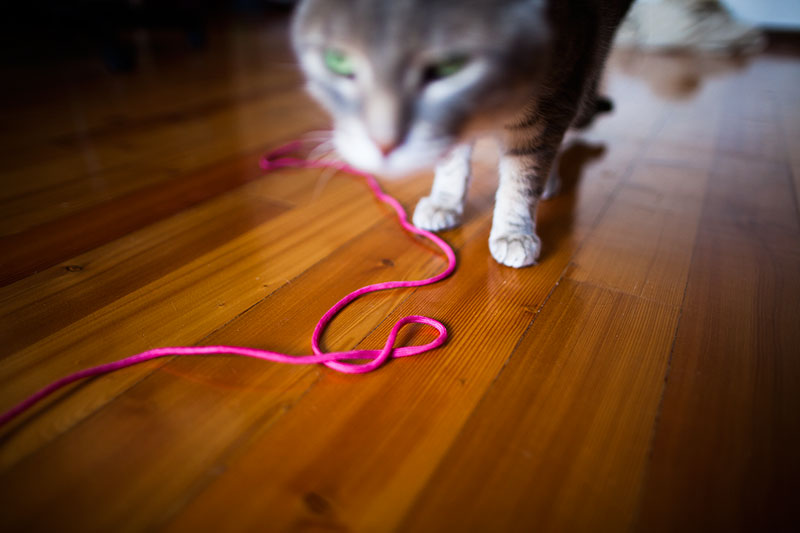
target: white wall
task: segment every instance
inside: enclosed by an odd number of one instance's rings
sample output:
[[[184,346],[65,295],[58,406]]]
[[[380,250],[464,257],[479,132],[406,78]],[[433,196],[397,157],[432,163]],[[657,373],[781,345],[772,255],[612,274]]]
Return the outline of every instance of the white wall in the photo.
[[[754,23],[764,27],[791,29],[800,29],[800,0],[724,0],[737,17],[743,21]]]

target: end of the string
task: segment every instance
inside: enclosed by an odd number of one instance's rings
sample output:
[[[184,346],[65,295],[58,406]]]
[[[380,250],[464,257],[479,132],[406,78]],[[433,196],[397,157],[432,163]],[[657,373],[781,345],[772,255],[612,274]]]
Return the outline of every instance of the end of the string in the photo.
[[[274,166],[272,162],[269,158],[269,154],[261,157],[258,164],[261,169],[267,171],[274,170]]]
[[[278,147],[266,153],[259,161],[259,167],[265,170],[273,170],[286,166],[279,163],[283,157],[298,151],[302,146],[301,141],[295,140]]]

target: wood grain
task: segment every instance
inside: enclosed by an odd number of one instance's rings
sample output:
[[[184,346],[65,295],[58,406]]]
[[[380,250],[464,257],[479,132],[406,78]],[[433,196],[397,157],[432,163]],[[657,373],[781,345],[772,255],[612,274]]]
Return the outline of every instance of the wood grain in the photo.
[[[459,253],[462,264],[470,264],[469,272],[462,270],[447,284],[416,290],[364,341],[363,346],[378,346],[392,324],[401,316],[426,310],[450,326],[453,337],[448,343],[446,352],[404,365],[393,373],[375,375],[368,379],[327,374],[288,415],[261,437],[169,527],[175,531],[189,531],[200,527],[252,529],[267,520],[276,530],[333,529],[378,530],[396,527],[442,455],[453,445],[461,426],[485,393],[563,271],[578,242],[569,240],[565,233],[585,234],[586,228],[571,228],[574,199],[566,196],[544,205],[540,217],[542,237],[562,245],[545,257],[535,270],[512,271],[495,264],[486,254],[488,226],[466,243]],[[609,196],[597,194],[583,214],[598,213]],[[424,342],[427,332],[417,331],[415,335],[403,338],[403,343]],[[229,518],[223,510],[235,504],[240,512]],[[301,446],[301,453],[284,455],[281,450]],[[280,462],[263,460],[275,453],[283,456]],[[240,493],[235,488],[243,483],[253,491]],[[325,442],[325,447],[307,446],[311,442]]]
[[[513,351],[511,357],[458,436],[458,442],[445,457],[426,488],[422,491],[401,530],[433,529],[526,530],[531,523],[540,531],[588,530],[600,522],[610,531],[630,529],[633,522],[646,469],[649,447],[691,257],[690,253],[675,254],[693,244],[700,216],[706,174],[697,170],[640,162],[575,253],[566,275]],[[660,140],[661,129],[653,142]]]
[[[601,524],[605,531],[626,530],[632,523],[648,457],[648,447],[677,317],[676,309],[622,293],[568,281],[562,282],[515,350],[503,372],[477,407],[452,448],[417,499],[401,531],[456,529],[469,530],[525,531],[535,524],[537,531],[588,531]]]
[[[797,502],[800,495],[800,418],[796,415],[800,399],[800,363],[798,356],[797,320],[800,315],[800,278],[800,239],[790,179],[783,166],[719,159],[712,173],[697,239],[661,415],[655,436],[651,466],[638,528],[647,531],[672,531],[682,528],[736,531],[790,531],[800,522]],[[759,169],[758,183],[750,177]]]
[[[305,205],[226,242],[217,248],[128,293],[111,304],[87,315],[41,340],[4,358],[0,367],[0,380],[3,384],[1,400],[6,408],[26,390],[33,390],[68,372],[154,347],[152,337],[160,339],[157,345],[182,345],[195,343],[242,312],[358,234],[378,218],[380,211],[367,209],[375,203],[357,183],[342,182],[347,185],[313,203]],[[57,405],[55,410],[69,413],[63,418],[57,415],[37,431],[16,433],[12,438],[41,440],[78,420],[140,378],[147,371],[137,368],[117,375],[112,379],[93,383],[104,392],[80,389]],[[12,443],[0,452],[0,463],[7,464],[25,450],[28,445],[17,446]],[[298,243],[308,246],[302,258],[283,253],[297,247]],[[67,358],[53,357],[66,349],[77,355]],[[361,221],[354,224],[336,224],[337,220]],[[145,228],[143,232],[158,232],[158,228]]]
[[[544,249],[538,266],[518,271],[499,266],[489,256],[487,243],[498,164],[493,143],[480,143],[463,227],[442,234],[456,249],[460,266],[452,277],[436,286],[372,294],[353,303],[331,324],[322,341],[328,349],[381,346],[391,326],[401,315],[425,314],[443,321],[451,332],[446,346],[424,356],[391,362],[370,376],[344,376],[323,367],[277,365],[227,356],[165,359],[92,380],[62,391],[0,431],[0,529],[108,531],[792,531],[800,529],[800,417],[800,329],[800,181],[800,40],[785,35],[759,56],[736,59],[615,51],[605,85],[616,111],[566,142],[558,165],[565,186],[562,195],[541,204],[536,220]],[[207,49],[162,56],[154,47],[136,72],[117,76],[82,58],[3,68],[0,176],[0,409],[66,373],[163,345],[235,344],[306,354],[312,329],[323,312],[347,292],[377,281],[428,277],[444,266],[435,249],[399,229],[390,210],[376,202],[357,179],[314,171],[285,170],[264,176],[255,164],[263,150],[328,125],[304,93],[287,46],[285,14],[243,24],[218,22]],[[383,185],[410,210],[429,187],[427,172]],[[399,335],[403,344],[426,342],[433,333],[415,325]]]

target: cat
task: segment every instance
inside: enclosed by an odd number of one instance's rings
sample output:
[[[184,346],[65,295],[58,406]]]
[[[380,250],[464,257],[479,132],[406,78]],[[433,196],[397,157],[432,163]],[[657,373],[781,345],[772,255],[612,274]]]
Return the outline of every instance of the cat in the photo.
[[[291,29],[292,44],[306,78],[308,92],[333,116],[333,142],[339,155],[356,168],[386,176],[405,174],[426,167],[436,167],[431,193],[418,202],[412,220],[416,226],[436,232],[460,225],[469,179],[473,139],[483,135],[495,135],[500,145],[499,181],[489,240],[490,253],[497,262],[514,268],[535,264],[542,246],[535,230],[535,212],[539,199],[558,190],[557,175],[549,171],[568,127],[585,125],[610,102],[597,97],[598,80],[615,31],[633,0],[301,0],[294,14]]]

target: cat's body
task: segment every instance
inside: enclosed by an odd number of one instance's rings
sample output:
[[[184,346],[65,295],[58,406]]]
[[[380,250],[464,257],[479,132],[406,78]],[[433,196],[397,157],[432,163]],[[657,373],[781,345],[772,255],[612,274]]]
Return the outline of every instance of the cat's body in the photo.
[[[597,109],[597,84],[614,32],[632,0],[303,0],[296,14],[293,27],[293,41],[311,92],[333,116],[335,148],[348,162],[365,170],[383,174],[402,174],[424,166],[437,166],[432,192],[418,203],[413,219],[416,226],[438,231],[459,224],[470,174],[471,143],[476,136],[492,134],[501,145],[500,175],[489,245],[496,261],[514,267],[531,265],[539,256],[540,242],[535,232],[535,208],[542,194],[557,187],[547,176],[567,128],[588,122]]]

